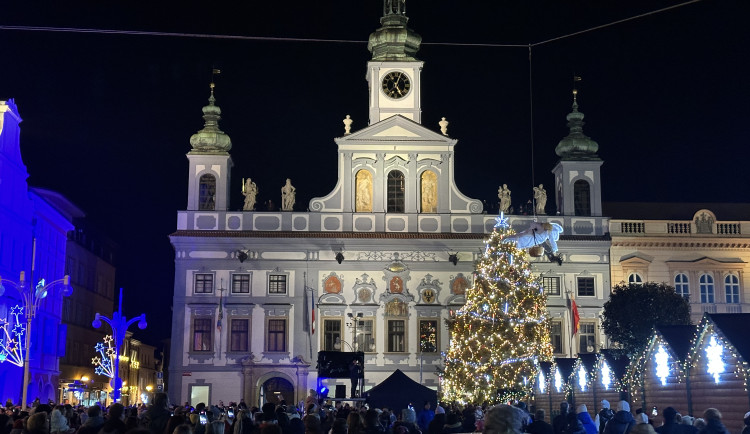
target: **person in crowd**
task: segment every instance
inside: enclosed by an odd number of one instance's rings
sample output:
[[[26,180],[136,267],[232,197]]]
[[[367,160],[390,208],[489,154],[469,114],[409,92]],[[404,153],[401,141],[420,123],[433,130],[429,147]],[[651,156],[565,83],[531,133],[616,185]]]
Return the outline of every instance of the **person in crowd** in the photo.
[[[444,427],[446,423],[446,416],[444,408],[438,404],[435,410],[435,414],[432,420],[428,425],[428,428],[426,434],[442,434]]]
[[[476,413],[475,409],[473,405],[467,405],[462,413],[463,419],[462,426],[463,432],[474,432],[476,429]]]
[[[384,434],[385,430],[379,422],[378,413],[376,409],[368,409],[365,413],[363,421],[364,423],[364,430],[365,434]],[[440,432],[437,433],[440,434]]]
[[[417,417],[417,423],[422,433],[426,433],[428,431],[429,423],[434,419],[435,413],[431,408],[431,404],[429,401],[425,401],[422,410]]]
[[[636,419],[636,424],[649,424],[649,419],[645,412],[641,412],[637,414],[636,413],[635,421]]]
[[[454,411],[450,411],[446,418],[446,423],[443,429],[443,434],[451,434],[464,432],[462,428],[462,423],[460,419],[458,414]]]
[[[329,434],[347,434],[348,430],[348,427],[346,419],[340,418],[336,418],[333,423]]]
[[[701,418],[696,418],[694,421],[694,426],[699,432],[704,428],[706,427],[706,423],[705,419]]]
[[[26,432],[29,434],[49,434],[49,418],[48,414],[44,411],[35,411],[28,419],[26,423]],[[37,408],[41,407],[44,404],[38,404]]]
[[[157,392],[152,403],[147,411],[145,416],[148,421],[148,429],[154,434],[163,434],[165,430],[170,417],[171,417],[171,413],[168,409],[169,405],[168,399],[166,394],[162,392]]]
[[[604,434],[629,434],[631,428],[637,424],[630,411],[630,404],[626,401],[622,400],[617,403],[617,411],[612,419],[605,426]]]
[[[563,434],[566,428],[567,424],[567,416],[569,409],[569,402],[564,401],[559,404],[560,411],[559,415],[555,416],[552,423],[553,431],[554,434]]]
[[[86,420],[78,430],[77,434],[97,434],[103,425],[104,425],[105,421],[102,415],[101,407],[98,405],[93,405],[88,408],[86,412],[87,416]]]
[[[70,427],[67,419],[64,414],[65,410],[64,406],[59,405],[54,408],[50,414],[50,431],[53,433],[67,434],[74,431]]]
[[[502,404],[490,408],[485,415],[483,433],[486,434],[520,434],[523,422],[524,415],[522,411],[516,407]]]
[[[576,413],[571,411],[572,412],[567,413],[566,418],[566,426],[564,434],[587,434],[583,424]]]
[[[348,415],[346,420],[348,428],[347,434],[364,434],[364,423],[363,419],[361,415],[358,411],[350,411]]]
[[[545,421],[546,414],[544,409],[537,409],[534,416],[534,421],[528,425],[526,433],[534,434],[553,434],[553,429],[551,425]]]
[[[662,413],[663,419],[663,425],[654,429],[657,434],[689,434],[684,428],[686,427],[677,423],[676,419],[677,411],[673,407],[669,406],[664,409]]]
[[[598,428],[598,433],[603,434],[604,428],[609,420],[614,416],[614,412],[611,410],[609,401],[605,399],[606,400],[601,400],[601,410],[597,414],[595,420],[595,424]]]
[[[598,434],[598,431],[594,422],[589,413],[585,404],[582,404],[578,406],[576,413],[577,417],[578,418],[587,434]]]
[[[114,403],[109,408],[106,421],[100,429],[99,434],[124,434],[126,430],[126,426],[123,421],[124,407],[121,403]]]
[[[9,414],[4,413],[0,413],[0,434],[9,434],[12,429],[12,420]]]
[[[193,430],[191,426],[188,423],[176,426],[172,432],[166,433],[167,434],[193,434]]]
[[[742,434],[750,434],[750,411],[744,414],[744,427],[741,433]]]
[[[631,429],[630,433],[633,434],[656,434],[656,433],[652,425],[646,421],[647,422],[639,423]],[[641,413],[644,414],[645,416],[645,413]]]
[[[706,422],[706,426],[698,432],[701,434],[729,434],[728,432],[722,423],[721,419],[722,417],[721,413],[715,408],[707,408],[703,414],[703,418]]]
[[[225,430],[225,426],[224,421],[220,420],[213,420],[206,425],[206,434],[224,434]],[[278,434],[281,434],[280,429]]]
[[[305,428],[305,434],[323,434],[319,417],[312,415],[306,415],[303,420]]]

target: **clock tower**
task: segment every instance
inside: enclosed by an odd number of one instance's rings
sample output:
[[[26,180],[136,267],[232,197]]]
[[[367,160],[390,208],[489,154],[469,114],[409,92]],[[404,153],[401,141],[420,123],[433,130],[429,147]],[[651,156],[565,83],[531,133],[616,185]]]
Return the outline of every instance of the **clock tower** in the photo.
[[[367,77],[370,98],[369,123],[373,124],[394,115],[399,114],[421,124],[421,95],[420,76],[423,63],[415,57],[421,42],[421,36],[407,27],[408,18],[405,14],[405,0],[384,0],[383,16],[380,21],[382,26],[370,35],[368,42],[368,49],[372,54],[372,60],[368,62]]]

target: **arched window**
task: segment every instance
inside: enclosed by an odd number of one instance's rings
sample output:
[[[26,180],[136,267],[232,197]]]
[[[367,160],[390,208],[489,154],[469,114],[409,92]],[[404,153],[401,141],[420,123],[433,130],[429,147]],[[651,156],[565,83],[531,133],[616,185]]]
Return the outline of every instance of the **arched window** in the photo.
[[[405,212],[405,179],[402,172],[395,170],[388,173],[387,184],[387,212],[401,213]]]
[[[588,182],[583,180],[579,180],[574,183],[574,210],[576,216],[590,216],[591,214],[590,186]]]
[[[689,300],[689,284],[687,275],[683,274],[684,273],[680,273],[676,275],[674,280],[676,293],[682,296],[684,299]]]
[[[355,204],[355,212],[372,212],[372,174],[367,170],[358,170],[356,175]]]
[[[434,172],[427,170],[422,173],[421,177],[421,213],[437,213],[437,176]]]
[[[215,210],[216,181],[216,178],[210,174],[203,174],[199,180],[199,210]]]
[[[712,276],[708,274],[702,274],[699,279],[700,292],[701,298],[701,303],[714,303],[714,281]]]
[[[628,283],[631,284],[637,284],[639,285],[643,283],[642,277],[637,273],[631,273],[628,277]]]
[[[726,303],[740,303],[739,296],[739,280],[737,276],[732,274],[728,274],[725,278],[724,281],[726,299]]]

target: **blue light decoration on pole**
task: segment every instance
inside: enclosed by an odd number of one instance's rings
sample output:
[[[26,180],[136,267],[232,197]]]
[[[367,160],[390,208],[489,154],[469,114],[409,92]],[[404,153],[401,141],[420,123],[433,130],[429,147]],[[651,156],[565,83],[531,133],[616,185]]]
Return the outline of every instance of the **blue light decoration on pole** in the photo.
[[[92,364],[96,366],[95,371],[96,375],[104,375],[114,379],[114,374],[115,358],[116,352],[113,346],[113,337],[109,335],[104,337],[103,342],[97,343],[95,349],[100,356],[92,358]]]
[[[12,334],[17,337],[10,342],[3,338],[3,347],[12,350],[11,352],[3,352],[2,361],[8,360],[19,366],[23,366],[24,370],[22,397],[22,409],[27,410],[27,405],[29,377],[29,353],[32,322],[34,318],[42,300],[55,288],[62,285],[62,296],[69,296],[72,292],[69,275],[65,275],[63,278],[48,282],[43,278],[39,280],[36,286],[28,286],[25,277],[25,272],[21,271],[18,283],[0,277],[0,297],[5,294],[5,284],[16,289],[20,296],[23,303],[24,316],[26,320],[26,329],[19,322],[20,306],[15,306],[10,313],[15,323]],[[6,317],[2,325],[6,331],[9,323]],[[36,239],[33,239],[33,256],[35,256],[36,244]],[[24,362],[19,364],[22,355]],[[34,270],[32,261],[32,277]],[[21,343],[22,338],[26,343]]]
[[[95,328],[99,328],[102,324],[102,320],[108,323],[112,330],[112,336],[114,340],[115,357],[114,358],[114,377],[110,384],[113,389],[113,398],[114,402],[118,402],[120,397],[120,393],[122,385],[122,381],[119,375],[119,369],[120,349],[125,338],[126,333],[129,326],[137,321],[139,329],[145,329],[147,326],[145,313],[129,320],[122,314],[122,288],[120,288],[119,298],[118,311],[113,314],[111,319],[97,313],[91,325]]]

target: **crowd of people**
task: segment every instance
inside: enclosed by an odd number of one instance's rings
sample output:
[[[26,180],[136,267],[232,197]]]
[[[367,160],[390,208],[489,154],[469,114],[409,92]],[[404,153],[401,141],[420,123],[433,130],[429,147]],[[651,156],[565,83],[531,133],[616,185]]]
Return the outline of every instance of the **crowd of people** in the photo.
[[[614,411],[606,400],[601,400],[601,410],[592,418],[585,404],[572,409],[567,402],[560,403],[560,410],[549,423],[544,410],[528,409],[523,401],[514,405],[476,406],[438,403],[433,411],[432,402],[425,402],[420,410],[411,405],[399,412],[386,408],[369,408],[365,403],[357,406],[339,402],[332,404],[321,402],[312,389],[307,399],[295,405],[288,405],[283,401],[265,404],[260,408],[247,406],[244,402],[213,405],[203,404],[170,406],[166,394],[157,393],[151,405],[124,406],[118,402],[106,408],[96,405],[89,407],[35,403],[29,411],[23,411],[9,402],[0,414],[0,434],[446,434],[480,432],[490,434],[730,434],[723,425],[721,413],[716,408],[708,408],[699,419],[682,415],[670,406],[662,411],[663,420],[659,426],[640,409],[632,413],[628,402],[619,400]],[[750,434],[750,411],[744,417],[745,427],[741,434]]]

